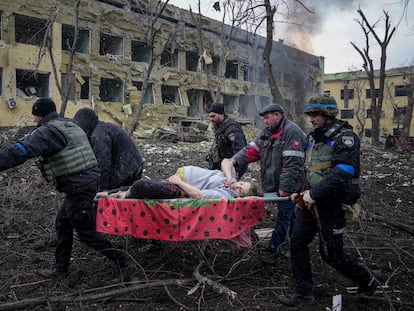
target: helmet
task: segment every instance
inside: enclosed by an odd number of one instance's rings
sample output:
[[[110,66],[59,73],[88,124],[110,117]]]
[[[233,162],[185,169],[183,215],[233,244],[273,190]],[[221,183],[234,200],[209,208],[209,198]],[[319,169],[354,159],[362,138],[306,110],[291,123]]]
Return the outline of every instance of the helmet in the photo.
[[[320,112],[325,115],[329,117],[335,117],[338,113],[338,107],[335,98],[331,96],[327,95],[317,95],[319,96],[314,96],[310,98],[304,109],[304,113],[307,114],[314,112]]]

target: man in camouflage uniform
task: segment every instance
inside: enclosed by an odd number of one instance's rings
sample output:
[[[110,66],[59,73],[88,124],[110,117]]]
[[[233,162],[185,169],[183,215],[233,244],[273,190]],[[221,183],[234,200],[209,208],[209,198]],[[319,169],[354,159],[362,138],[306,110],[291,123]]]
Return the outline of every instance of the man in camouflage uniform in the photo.
[[[311,98],[305,107],[305,112],[309,117],[314,130],[309,134],[305,161],[307,190],[303,194],[304,207],[298,209],[291,239],[291,260],[296,290],[293,294],[281,295],[277,298],[285,305],[293,306],[301,300],[314,300],[312,290],[313,284],[310,255],[308,246],[318,232],[321,236],[319,250],[323,260],[342,274],[355,282],[359,284],[359,292],[369,292],[376,288],[375,278],[381,277],[380,271],[370,271],[343,251],[343,237],[346,222],[344,206],[353,207],[360,196],[359,180],[360,172],[360,140],[347,122],[336,119],[338,111],[335,99],[330,96],[316,96]],[[320,222],[319,231],[314,206],[316,206]]]

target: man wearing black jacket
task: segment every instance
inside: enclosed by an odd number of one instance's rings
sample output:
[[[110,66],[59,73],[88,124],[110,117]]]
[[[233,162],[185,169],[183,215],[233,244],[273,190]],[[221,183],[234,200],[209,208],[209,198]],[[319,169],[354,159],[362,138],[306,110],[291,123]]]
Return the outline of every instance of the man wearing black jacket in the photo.
[[[99,121],[98,117],[94,111],[88,108],[82,108],[74,115],[74,121],[86,132],[98,162],[98,166],[101,174],[100,191],[119,188],[123,186],[130,186],[136,180],[141,179],[143,170],[144,158],[138,149],[135,143],[125,130],[114,124],[107,122]]]
[[[213,103],[208,111],[210,121],[214,124],[215,139],[206,159],[209,163],[209,169],[214,169],[221,170],[221,163],[223,159],[230,158],[244,147],[247,145],[246,139],[244,133],[240,124],[227,116],[225,113],[224,105],[221,103]],[[246,164],[235,167],[237,174],[237,179],[241,178],[247,169],[248,165]]]
[[[313,301],[313,283],[309,245],[317,233],[321,235],[319,251],[322,259],[343,275],[359,285],[358,292],[363,293],[369,293],[375,290],[378,280],[383,275],[378,271],[371,271],[343,251],[343,235],[345,231],[346,220],[344,207],[351,207],[355,205],[360,196],[359,178],[360,174],[360,140],[347,122],[336,119],[338,108],[335,100],[332,96],[321,95],[312,97],[305,106],[305,112],[309,117],[314,130],[308,135],[308,141],[305,162],[307,190],[303,194],[304,206],[297,210],[295,223],[291,239],[291,259],[293,274],[295,281],[295,292],[291,294],[281,295],[278,298],[280,302],[286,305],[293,306],[301,300]],[[314,206],[319,215],[320,224],[319,233]]]
[[[85,134],[75,123],[60,117],[56,111],[55,103],[49,98],[39,98],[32,107],[32,113],[37,127],[28,135],[13,145],[0,150],[0,171],[15,167],[32,158],[40,157],[38,164],[44,179],[55,184],[57,190],[66,194],[64,201],[57,214],[56,221],[56,230],[57,240],[55,256],[55,267],[48,269],[42,269],[39,273],[43,276],[49,278],[62,279],[68,276],[73,240],[73,229],[78,233],[80,241],[104,255],[118,265],[120,272],[120,281],[125,281],[131,276],[136,266],[135,261],[122,251],[114,249],[110,241],[101,234],[96,232],[95,225],[96,211],[92,201],[98,189],[100,175],[96,159]]]

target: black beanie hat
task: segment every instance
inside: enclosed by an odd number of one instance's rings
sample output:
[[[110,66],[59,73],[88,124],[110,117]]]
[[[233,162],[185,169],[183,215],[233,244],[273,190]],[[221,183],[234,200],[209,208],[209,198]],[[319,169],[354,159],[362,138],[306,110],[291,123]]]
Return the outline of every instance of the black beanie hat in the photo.
[[[216,103],[212,104],[212,105],[208,111],[209,113],[212,112],[219,114],[223,114],[223,115],[225,114],[224,109],[224,105],[221,103]]]
[[[32,115],[44,117],[45,116],[51,112],[56,112],[56,106],[54,102],[51,98],[38,98],[32,107]]]
[[[86,132],[88,137],[89,137],[95,128],[98,123],[98,117],[94,111],[92,109],[88,108],[80,108],[76,113],[73,118],[76,124],[77,124]]]

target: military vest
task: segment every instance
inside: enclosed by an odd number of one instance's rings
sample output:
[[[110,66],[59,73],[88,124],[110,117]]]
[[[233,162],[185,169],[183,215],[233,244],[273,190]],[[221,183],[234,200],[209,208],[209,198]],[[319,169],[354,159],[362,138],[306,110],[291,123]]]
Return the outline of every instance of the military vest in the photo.
[[[49,182],[55,182],[57,177],[72,175],[93,167],[97,166],[97,161],[86,135],[83,130],[71,121],[53,120],[47,123],[57,128],[64,136],[67,142],[66,147],[56,154],[48,157],[44,157],[37,163],[42,173],[42,176]]]
[[[330,138],[329,136],[325,142],[315,143],[315,139],[311,136],[309,137],[308,142],[306,153],[305,165],[306,171],[306,177],[309,184],[311,186],[321,181],[324,177],[328,175],[332,167],[331,159],[333,147],[335,143],[335,139],[343,132],[347,130],[344,128],[342,128]]]

